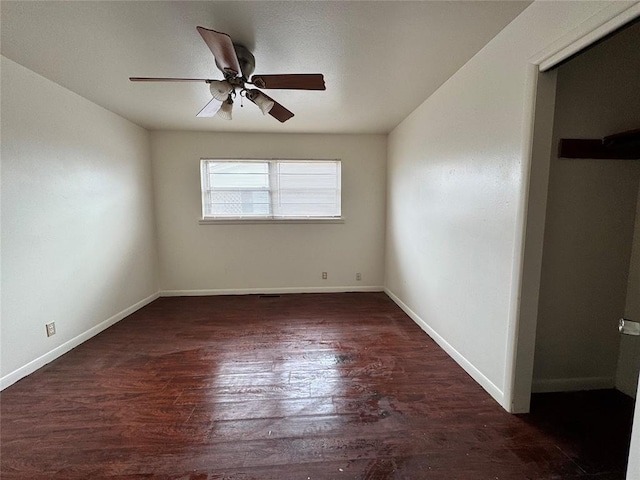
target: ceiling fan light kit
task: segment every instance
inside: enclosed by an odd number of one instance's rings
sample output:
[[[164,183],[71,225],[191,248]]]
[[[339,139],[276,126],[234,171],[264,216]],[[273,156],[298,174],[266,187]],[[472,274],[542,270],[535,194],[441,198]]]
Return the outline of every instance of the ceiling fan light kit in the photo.
[[[270,75],[255,75],[249,79],[255,69],[255,59],[253,55],[246,47],[233,43],[229,35],[197,26],[197,30],[213,54],[216,66],[224,74],[224,80],[208,79],[182,78],[129,77],[132,82],[205,82],[209,84],[209,89],[213,98],[196,116],[201,117],[211,117],[215,115],[228,120],[232,118],[233,99],[237,95],[236,90],[260,108],[264,116],[268,114],[283,123],[295,115],[283,106],[256,88],[246,88],[249,84],[259,88],[268,89],[326,90],[323,74],[292,74]]]
[[[257,89],[246,89],[246,95],[248,99],[258,106],[264,115],[268,114],[271,111],[275,104],[275,102]]]
[[[217,112],[217,116],[223,119],[228,120],[232,120],[232,112],[233,102],[231,98],[229,98],[225,101],[224,101]]]
[[[234,90],[231,84],[226,81],[214,80],[210,82],[210,92],[213,97],[214,98],[221,101],[225,101]]]

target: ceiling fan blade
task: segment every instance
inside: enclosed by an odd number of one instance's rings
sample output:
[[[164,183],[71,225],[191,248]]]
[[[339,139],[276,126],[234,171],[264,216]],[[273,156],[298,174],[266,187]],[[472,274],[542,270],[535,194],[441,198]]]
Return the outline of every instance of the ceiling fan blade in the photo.
[[[274,101],[274,107],[270,110],[269,114],[276,119],[282,123],[286,122],[288,120],[294,116],[294,114],[279,103]]]
[[[320,73],[293,73],[281,75],[255,75],[251,77],[251,81],[257,88],[276,89],[305,90],[326,90],[327,88],[324,83],[324,76]]]
[[[267,95],[261,92],[267,99],[274,102],[274,105],[268,113],[273,117],[282,123],[286,122],[288,120],[294,116],[294,114],[283,106]],[[251,98],[247,97],[248,98],[251,100]]]
[[[196,116],[199,117],[212,117],[216,115],[221,106],[223,102],[214,98],[210,102],[206,104]]]
[[[129,80],[133,82],[211,82],[213,79],[206,79],[198,78],[200,79],[192,78],[173,78],[151,77],[129,77]]]
[[[232,41],[229,35],[202,27],[198,26],[197,29],[214,56],[216,65],[225,75],[232,74],[237,77],[241,72],[239,63]]]
[[[281,74],[279,75],[254,75],[250,81],[259,88],[270,89],[289,89],[312,90],[326,90],[323,74]]]

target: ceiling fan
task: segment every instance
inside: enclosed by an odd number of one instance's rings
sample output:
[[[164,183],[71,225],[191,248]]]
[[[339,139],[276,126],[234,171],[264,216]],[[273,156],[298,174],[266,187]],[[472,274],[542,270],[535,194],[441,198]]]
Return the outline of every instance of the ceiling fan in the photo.
[[[212,117],[216,115],[231,121],[233,102],[238,90],[241,97],[245,97],[258,106],[264,114],[268,114],[283,123],[293,117],[293,113],[264,93],[257,89],[326,90],[323,74],[304,74],[252,75],[255,67],[255,59],[252,53],[244,46],[233,43],[229,35],[202,27],[198,26],[197,30],[213,54],[217,68],[224,74],[224,80],[196,78],[174,78],[130,77],[130,81],[137,82],[204,82],[209,84],[212,100],[199,111],[197,117]],[[247,88],[248,84],[258,88]]]

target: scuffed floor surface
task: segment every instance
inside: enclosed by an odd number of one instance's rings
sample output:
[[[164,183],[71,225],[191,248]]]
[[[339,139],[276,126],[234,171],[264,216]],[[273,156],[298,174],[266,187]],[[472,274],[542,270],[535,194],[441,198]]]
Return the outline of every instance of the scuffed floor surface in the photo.
[[[534,397],[532,415],[510,416],[383,293],[285,295],[271,299],[252,296],[161,298],[1,393],[1,479],[221,479],[238,480],[405,479],[518,480],[522,479],[623,480],[629,435],[633,401],[611,391],[578,398],[545,396]],[[616,408],[616,422],[591,420],[609,415],[608,408]],[[561,409],[571,412],[569,421]]]

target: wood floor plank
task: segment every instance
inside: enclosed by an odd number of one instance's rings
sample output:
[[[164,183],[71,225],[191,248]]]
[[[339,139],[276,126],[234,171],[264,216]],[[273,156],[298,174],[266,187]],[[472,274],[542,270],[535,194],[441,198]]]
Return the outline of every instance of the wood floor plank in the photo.
[[[508,414],[383,293],[286,295],[278,297],[237,296],[161,298],[0,393],[0,477],[4,479],[108,479],[243,480],[334,479],[587,480],[623,480],[633,402],[615,391],[579,396],[534,396],[532,414],[517,417]],[[594,411],[616,410],[614,421],[593,422]],[[604,442],[612,448],[596,448]]]

